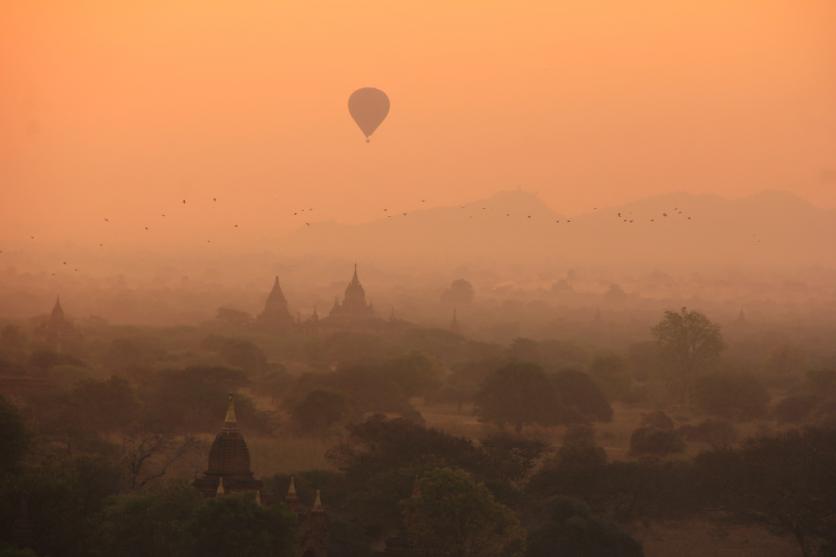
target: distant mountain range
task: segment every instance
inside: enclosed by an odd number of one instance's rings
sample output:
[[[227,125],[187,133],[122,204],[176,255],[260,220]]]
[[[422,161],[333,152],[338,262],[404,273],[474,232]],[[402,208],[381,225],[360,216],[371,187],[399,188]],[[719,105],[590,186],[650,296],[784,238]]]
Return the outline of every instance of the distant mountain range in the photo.
[[[835,265],[836,211],[819,208],[788,192],[768,191],[733,200],[714,195],[673,193],[649,197],[616,207],[601,207],[573,217],[552,210],[533,193],[522,191],[505,191],[462,206],[430,208],[392,215],[363,224],[313,223],[287,236],[282,250],[289,254],[405,263],[451,265],[470,263],[605,265],[713,265],[736,266]]]

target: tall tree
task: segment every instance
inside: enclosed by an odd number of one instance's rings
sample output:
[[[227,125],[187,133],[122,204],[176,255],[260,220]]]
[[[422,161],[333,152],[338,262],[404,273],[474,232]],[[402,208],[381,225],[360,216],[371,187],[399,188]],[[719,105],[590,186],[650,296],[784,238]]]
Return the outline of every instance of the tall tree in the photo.
[[[523,554],[525,533],[513,511],[494,500],[493,495],[484,485],[475,481],[464,471],[448,468],[439,468],[427,472],[417,481],[415,491],[411,497],[402,501],[402,511],[407,535],[413,548],[421,555],[437,557],[513,557]]]
[[[644,553],[641,544],[619,529],[616,525],[595,516],[586,504],[581,501],[565,497],[557,497],[551,503],[551,515],[549,520],[531,534],[526,557],[551,557],[557,555],[596,557],[643,557]]]
[[[481,420],[495,423],[501,426],[511,424],[519,434],[526,424],[538,423],[545,425],[555,424],[561,422],[563,410],[552,383],[539,366],[530,363],[512,362],[487,377],[483,383],[476,397],[476,411]]]
[[[22,419],[14,406],[0,396],[0,472],[5,473],[14,470],[18,465],[26,449],[27,443],[27,436]]]
[[[677,375],[673,378],[679,389],[679,393],[684,403],[689,403],[695,375],[705,370],[710,362],[716,360],[725,346],[719,326],[710,321],[704,314],[683,307],[680,312],[666,311],[662,320],[652,328],[652,332],[663,353],[676,369]]]

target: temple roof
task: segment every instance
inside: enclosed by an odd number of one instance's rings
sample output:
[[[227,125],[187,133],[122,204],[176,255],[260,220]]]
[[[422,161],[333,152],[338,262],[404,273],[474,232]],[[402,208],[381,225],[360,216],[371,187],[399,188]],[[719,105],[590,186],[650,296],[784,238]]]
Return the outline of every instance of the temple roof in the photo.
[[[280,285],[278,276],[276,275],[272,289],[265,302],[264,311],[259,315],[259,319],[267,322],[279,324],[291,322],[292,318],[289,311],[287,302]]]
[[[55,303],[51,313],[51,321],[64,321],[64,312],[60,302],[60,296],[58,296]]]
[[[250,466],[250,457],[247,445],[238,428],[233,395],[230,394],[224,423],[222,431],[216,436],[210,449],[207,473],[211,475],[230,476],[243,476],[252,477]]]

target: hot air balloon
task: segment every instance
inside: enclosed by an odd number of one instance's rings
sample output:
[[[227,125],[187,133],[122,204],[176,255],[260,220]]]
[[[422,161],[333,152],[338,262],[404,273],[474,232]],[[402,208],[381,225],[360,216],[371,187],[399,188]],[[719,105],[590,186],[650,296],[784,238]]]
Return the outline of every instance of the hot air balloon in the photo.
[[[366,87],[357,90],[352,93],[349,99],[348,104],[349,112],[356,123],[366,137],[366,141],[369,142],[369,138],[384,120],[388,114],[390,106],[390,102],[387,96],[382,90],[370,87]]]

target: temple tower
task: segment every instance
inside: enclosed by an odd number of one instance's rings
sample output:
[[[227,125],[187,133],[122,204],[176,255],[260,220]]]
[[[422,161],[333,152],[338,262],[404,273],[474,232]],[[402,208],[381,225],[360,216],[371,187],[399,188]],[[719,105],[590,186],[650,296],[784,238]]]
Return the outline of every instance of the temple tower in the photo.
[[[247,445],[238,427],[233,394],[230,394],[225,418],[221,432],[217,434],[210,449],[207,471],[199,478],[194,481],[193,485],[208,497],[217,496],[233,492],[256,492],[262,488],[262,482],[254,478],[250,468],[250,457]]]
[[[344,322],[354,322],[374,319],[374,312],[372,304],[367,302],[365,291],[359,279],[357,264],[355,264],[353,277],[346,287],[342,303],[336,300],[332,309],[328,316],[334,320]]]
[[[288,308],[288,304],[280,285],[278,276],[276,275],[272,289],[267,298],[265,304],[263,311],[258,315],[258,321],[265,325],[273,327],[283,327],[293,324],[293,318]]]
[[[311,508],[305,515],[300,522],[300,546],[302,557],[327,557],[328,535],[328,518],[322,503],[320,490],[317,489],[314,502]]]

